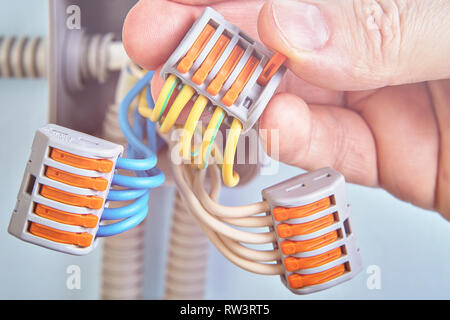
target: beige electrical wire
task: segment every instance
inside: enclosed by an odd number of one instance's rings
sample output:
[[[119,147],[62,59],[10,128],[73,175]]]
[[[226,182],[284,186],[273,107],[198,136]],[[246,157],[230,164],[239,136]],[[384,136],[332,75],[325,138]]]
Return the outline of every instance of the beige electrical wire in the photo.
[[[210,198],[204,189],[203,185],[206,173],[205,169],[197,172],[194,178],[194,185],[196,193],[200,200],[207,210],[211,211],[214,215],[227,218],[242,218],[251,216],[257,214],[264,213],[270,211],[270,206],[264,201],[255,203],[250,205],[230,207],[221,205]],[[209,166],[212,168],[210,177],[215,181],[220,180],[220,174],[218,169],[213,166]]]
[[[273,224],[270,216],[256,216],[250,217],[250,216],[270,211],[270,208],[266,202],[260,202],[244,206],[229,207],[220,205],[209,196],[203,186],[204,184],[206,170],[196,172],[194,179],[194,191],[202,205],[212,214],[218,217],[221,217],[221,220],[229,224],[241,227],[257,228],[264,227],[269,227]],[[211,173],[210,177],[213,182],[213,185],[220,184],[220,174],[218,168],[214,166],[210,166]]]
[[[270,275],[279,275],[283,273],[281,264],[278,262],[270,264],[257,262],[259,260],[267,260],[272,253],[274,260],[278,259],[275,253],[255,252],[256,250],[249,249],[236,242],[231,244],[228,240],[222,240],[224,236],[228,238],[226,233],[220,235],[213,229],[222,229],[209,223],[212,221],[206,219],[202,220],[204,218],[203,214],[209,215],[197,200],[188,179],[189,175],[185,175],[183,165],[177,165],[171,162],[172,171],[180,193],[183,198],[185,203],[209,239],[218,250],[229,260],[236,265],[248,271],[259,274]],[[215,220],[214,223],[223,223],[218,220]],[[265,243],[273,243],[272,239]],[[241,255],[236,254],[236,251],[239,251]],[[272,236],[274,233],[266,233]],[[227,243],[233,248],[227,247]],[[246,235],[251,234],[246,231]],[[237,232],[241,231],[233,229]],[[255,235],[262,235],[260,234],[252,234]],[[202,212],[201,215],[197,213]]]
[[[229,249],[237,254],[242,257],[245,258],[258,261],[264,261],[269,262],[280,259],[280,255],[278,250],[258,250],[246,247],[237,242],[230,239],[226,237],[218,235],[220,238]]]
[[[199,169],[191,164],[177,163],[171,161],[172,172],[179,193],[175,202],[171,236],[171,244],[166,282],[166,298],[181,298],[191,294],[199,294],[204,285],[196,286],[196,282],[204,280],[199,273],[191,273],[186,277],[186,271],[204,266],[205,258],[200,256],[196,259],[190,259],[195,254],[190,254],[180,244],[186,244],[193,240],[194,233],[183,227],[189,226],[188,215],[184,214],[188,212],[213,245],[229,260],[236,265],[250,272],[267,275],[279,275],[283,273],[280,256],[276,249],[268,250],[260,250],[252,248],[245,245],[273,245],[276,240],[274,232],[270,227],[273,225],[271,217],[266,215],[270,210],[269,205],[264,201],[248,205],[231,207],[220,205],[217,201],[221,184],[221,176],[218,168],[223,162],[222,152],[212,140],[209,148],[214,156],[209,158],[207,169]],[[169,146],[168,150],[169,156],[178,153],[172,151],[180,151],[178,142],[172,141],[169,137],[168,127],[157,126],[160,135],[165,139]],[[258,228],[270,229],[265,231],[250,231],[242,230],[235,227]],[[209,179],[210,189],[209,194],[205,189],[207,173]],[[198,134],[200,130],[196,130],[191,134]],[[138,73],[135,68],[133,73]]]
[[[177,183],[179,188],[183,183],[183,186],[187,191],[183,195],[185,199],[190,205],[193,210],[193,214],[203,223],[207,225],[216,232],[224,235],[234,240],[251,244],[266,244],[275,242],[275,236],[273,231],[261,233],[256,233],[248,232],[236,229],[233,228],[208,212],[204,208],[199,201],[192,190],[193,186],[189,186],[186,181],[183,171],[190,170],[187,166],[179,166],[173,165],[172,167],[175,178],[178,178]]]
[[[279,253],[275,250],[258,250],[249,248],[240,243],[257,244],[273,244],[275,240],[273,232],[257,233],[246,232],[232,228],[227,223],[206,210],[198,198],[195,192],[200,192],[194,185],[194,180],[198,173],[198,169],[193,169],[187,165],[171,163],[172,172],[179,191],[183,199],[186,206],[213,245],[230,261],[239,267],[250,272],[267,275],[279,275],[283,273],[283,269],[279,260]],[[211,187],[209,195],[205,191],[203,182],[201,190],[208,195],[208,197],[213,203],[220,189],[220,180],[214,177],[213,173],[210,180]],[[255,217],[247,217],[252,213],[256,214],[264,212],[269,208],[264,202],[256,205],[244,206],[248,211],[244,218],[253,218]],[[161,135],[169,145],[169,155],[171,149],[176,147],[176,142],[169,139],[168,135]],[[229,207],[221,206],[217,204],[221,209],[224,216],[229,216],[227,209],[232,209],[239,210],[239,207]],[[210,165],[208,172],[214,172],[214,165]],[[263,262],[273,262],[271,263],[261,263]]]

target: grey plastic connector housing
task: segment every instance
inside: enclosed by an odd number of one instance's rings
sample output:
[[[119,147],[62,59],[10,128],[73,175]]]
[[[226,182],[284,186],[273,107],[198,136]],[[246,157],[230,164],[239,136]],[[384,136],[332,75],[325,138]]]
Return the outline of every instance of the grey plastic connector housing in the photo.
[[[17,197],[17,201],[9,225],[8,232],[20,239],[50,249],[75,255],[85,255],[92,251],[96,244],[95,240],[91,242],[91,246],[85,247],[57,242],[32,234],[28,229],[30,223],[35,223],[58,230],[76,233],[90,233],[94,239],[99,226],[98,222],[96,228],[89,228],[61,223],[38,215],[34,211],[35,204],[41,204],[62,211],[81,215],[88,214],[97,216],[99,222],[104,208],[93,209],[65,204],[42,196],[39,191],[40,186],[44,185],[74,194],[99,197],[106,199],[112,180],[117,159],[123,152],[123,146],[111,142],[53,124],[49,124],[36,131],[31,152]],[[51,148],[55,148],[76,155],[93,159],[106,159],[113,162],[112,170],[108,173],[78,168],[55,160],[50,157]],[[69,173],[87,177],[99,177],[107,180],[108,184],[106,189],[102,191],[76,187],[51,179],[45,175],[46,167],[52,167]]]
[[[330,168],[325,168],[300,175],[263,190],[262,198],[270,204],[273,223],[277,241],[276,245],[281,255],[281,262],[284,262],[287,257],[292,256],[298,258],[315,256],[341,246],[342,256],[328,263],[314,268],[302,269],[291,272],[287,271],[283,263],[284,273],[281,277],[282,281],[289,290],[296,294],[307,294],[327,289],[352,278],[361,271],[362,267],[360,252],[355,235],[351,226],[351,213],[350,206],[347,201],[344,177],[338,172]],[[279,225],[283,223],[294,225],[309,222],[331,214],[334,216],[334,223],[319,230],[308,234],[297,235],[285,238],[281,238],[276,230]],[[345,273],[335,278],[319,284],[297,288],[292,288],[289,283],[289,276],[296,274],[304,275],[318,273],[342,264],[345,266]],[[327,197],[330,199],[330,206],[321,211],[300,218],[277,221],[272,213],[275,207],[293,208],[311,204]],[[317,238],[333,231],[337,231],[338,237],[335,241],[310,251],[298,252],[287,255],[281,250],[281,242],[286,241],[302,241]]]
[[[286,67],[282,65],[271,78],[265,86],[258,85],[257,80],[265,66],[274,53],[245,33],[241,29],[225,20],[223,16],[208,6],[191,28],[164,65],[161,71],[161,76],[164,80],[171,74],[175,75],[185,84],[192,86],[199,95],[203,95],[208,98],[212,105],[221,107],[227,114],[240,120],[243,125],[243,133],[247,132],[257,121],[274,93],[286,71]],[[205,81],[199,86],[192,81],[192,76],[202,64],[222,33],[229,37],[230,41],[222,54],[208,75]],[[207,92],[208,85],[215,77],[236,45],[241,46],[245,51],[241,58],[217,95],[213,96]],[[177,66],[208,23],[213,26],[216,30],[188,72],[184,74],[177,70]],[[222,103],[222,99],[234,82],[252,55],[260,60],[254,72],[237,99],[230,107]]]

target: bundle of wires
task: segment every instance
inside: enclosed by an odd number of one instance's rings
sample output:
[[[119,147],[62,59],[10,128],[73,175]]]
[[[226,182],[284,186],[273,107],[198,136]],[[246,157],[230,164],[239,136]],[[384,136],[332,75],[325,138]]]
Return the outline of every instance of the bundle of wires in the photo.
[[[182,111],[191,99],[195,101],[185,123],[180,140],[180,149],[182,157],[187,160],[191,160],[191,163],[198,164],[199,169],[205,169],[208,165],[210,155],[216,156],[216,162],[222,167],[222,175],[225,185],[232,187],[236,186],[239,182],[239,176],[233,169],[233,165],[238,141],[242,128],[241,122],[237,119],[233,119],[228,135],[223,158],[219,157],[217,150],[214,146],[214,141],[219,130],[225,118],[226,114],[222,108],[216,107],[209,123],[206,129],[202,128],[204,132],[201,144],[197,150],[192,151],[192,138],[199,122],[200,117],[208,104],[208,99],[202,95],[196,95],[195,90],[190,86],[185,84],[181,84],[175,75],[170,75],[167,79],[155,104],[154,108],[150,108],[147,103],[150,88],[147,93],[142,92],[139,105],[139,113],[154,122],[160,122],[159,132],[166,134],[173,128]],[[168,110],[167,108],[177,88],[179,92]]]
[[[129,176],[116,173],[113,177],[112,182],[113,187],[110,191],[107,197],[107,201],[134,201],[124,206],[116,208],[105,208],[101,218],[103,220],[121,220],[113,223],[101,225],[98,230],[97,236],[102,237],[115,235],[128,230],[136,226],[144,220],[148,211],[149,192],[152,188],[160,186],[164,182],[165,176],[156,166],[157,160],[156,154],[153,150],[157,151],[157,145],[154,130],[154,125],[148,121],[146,128],[144,125],[144,120],[136,111],[133,123],[133,128],[129,125],[128,116],[132,102],[143,88],[148,84],[154,73],[147,73],[144,77],[140,79],[124,98],[119,108],[119,124],[123,134],[128,141],[127,158],[119,157],[116,164],[116,169],[121,169],[131,171],[136,176]],[[143,142],[145,131],[147,131],[147,145]]]
[[[171,97],[177,86],[177,80],[175,76],[169,76],[153,109],[151,105],[150,89],[141,91],[138,110],[141,115],[153,121],[161,123],[157,130],[169,146],[169,156],[173,150],[179,148],[184,158],[200,157],[200,162],[179,163],[171,162],[172,172],[179,191],[183,199],[184,204],[209,239],[226,258],[238,266],[248,271],[260,274],[271,275],[279,275],[283,274],[279,253],[273,246],[276,240],[271,217],[266,215],[271,209],[265,201],[243,206],[229,207],[220,205],[217,201],[221,185],[220,168],[225,185],[234,186],[239,182],[239,178],[233,170],[233,165],[236,148],[242,127],[237,119],[233,120],[224,151],[224,157],[214,141],[215,136],[225,116],[225,112],[220,107],[216,108],[206,130],[196,130],[197,124],[203,111],[208,104],[208,100],[201,95],[197,97],[185,123],[179,144],[171,139],[168,133],[175,123],[181,111],[194,96],[194,90],[186,85],[179,87],[179,93],[163,118]],[[203,133],[201,146],[191,146],[193,135]],[[254,245],[271,246],[270,250],[250,248]],[[209,193],[205,188],[208,173],[210,189]],[[253,232],[241,229],[243,228],[257,229]],[[261,228],[266,229],[262,232],[258,232]],[[208,158],[209,154],[214,156]]]
[[[272,229],[273,224],[270,216],[265,214],[270,211],[269,205],[264,201],[248,205],[231,207],[221,205],[217,201],[221,183],[219,170],[217,165],[210,165],[207,170],[194,170],[186,165],[172,163],[172,169],[177,186],[187,207],[213,245],[229,260],[236,265],[250,272],[267,275],[282,275],[283,271],[278,250],[273,247],[275,240],[275,235]],[[209,173],[209,182],[211,186],[209,192],[205,188],[205,182],[206,173]],[[251,248],[255,245],[271,246],[270,250]],[[242,230],[242,227],[255,230],[255,231]],[[261,228],[266,230],[260,233]]]

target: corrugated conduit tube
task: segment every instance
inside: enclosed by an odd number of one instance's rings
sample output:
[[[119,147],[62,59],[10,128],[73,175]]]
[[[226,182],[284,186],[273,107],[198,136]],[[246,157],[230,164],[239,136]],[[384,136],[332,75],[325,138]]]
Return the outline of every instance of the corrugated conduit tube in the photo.
[[[102,269],[102,284],[101,299],[118,299],[122,300],[141,299],[143,287],[144,235],[144,222],[140,225],[122,234],[111,237],[104,238]],[[130,74],[129,68],[125,68],[121,72],[118,82],[116,94],[116,103],[109,106],[105,118],[103,125],[103,137],[108,140],[125,146],[126,141],[121,132],[118,121],[118,113],[119,103],[132,85],[138,79]],[[117,206],[124,205],[117,201]]]
[[[168,258],[166,281],[165,299],[177,299],[181,300],[188,299],[202,299],[204,296],[208,258],[208,241],[205,235],[191,215],[187,210],[183,200],[178,192],[176,192],[173,208],[173,214],[170,238],[170,246]]]

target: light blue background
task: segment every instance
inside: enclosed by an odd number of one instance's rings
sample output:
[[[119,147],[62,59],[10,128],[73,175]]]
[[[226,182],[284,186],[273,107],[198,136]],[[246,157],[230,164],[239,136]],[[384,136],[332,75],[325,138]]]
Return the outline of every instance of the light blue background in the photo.
[[[348,192],[353,211],[353,231],[358,234],[365,270],[351,281],[326,291],[306,296],[295,296],[285,289],[278,277],[253,275],[236,267],[223,258],[215,249],[211,248],[206,298],[228,299],[407,299],[450,298],[450,224],[435,213],[419,209],[395,199],[384,191],[349,184]],[[45,80],[10,80],[0,79],[0,257],[0,298],[19,299],[25,298],[38,299],[94,299],[99,297],[101,269],[101,251],[99,247],[91,254],[84,257],[74,257],[47,250],[18,240],[7,233],[7,227],[17,194],[35,130],[47,122],[47,85]],[[172,187],[153,191],[152,211],[146,222],[146,237],[145,298],[153,299],[162,297],[165,272],[165,261],[170,223],[170,204],[173,194]],[[13,1],[0,0],[0,35],[47,35],[48,20],[46,1],[17,0]],[[282,166],[280,174],[274,177],[259,177],[252,184],[236,190],[226,190],[222,195],[222,202],[235,205],[236,198],[242,204],[260,200],[260,189],[299,173],[299,169]],[[67,290],[66,285],[66,268],[73,264],[79,265],[82,272],[81,290]],[[367,277],[366,268],[371,265],[378,265],[381,271],[381,290],[369,290],[366,285]]]

